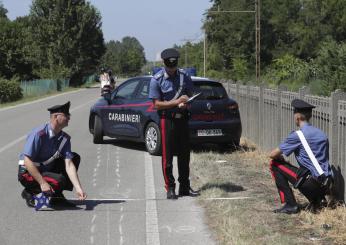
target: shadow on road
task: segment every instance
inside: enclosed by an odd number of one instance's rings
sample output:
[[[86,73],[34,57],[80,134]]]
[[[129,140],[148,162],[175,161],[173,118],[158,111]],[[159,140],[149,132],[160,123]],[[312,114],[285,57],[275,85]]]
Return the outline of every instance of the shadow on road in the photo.
[[[77,201],[73,201],[77,206],[78,207],[74,208],[68,210],[80,209],[84,209],[80,206],[85,206],[85,211],[90,211],[94,210],[94,209],[97,205],[104,204],[114,204],[127,202],[124,200],[104,200],[100,199],[102,200],[93,200]]]
[[[230,182],[226,182],[228,183],[207,183],[200,188],[200,190],[204,191],[205,190],[215,188],[221,189],[226,192],[234,192],[247,191],[241,186],[237,185]]]

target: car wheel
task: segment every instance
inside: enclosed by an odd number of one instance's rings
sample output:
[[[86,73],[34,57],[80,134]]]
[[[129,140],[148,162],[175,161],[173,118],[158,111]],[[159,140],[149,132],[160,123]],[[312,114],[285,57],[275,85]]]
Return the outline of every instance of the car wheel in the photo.
[[[95,115],[94,122],[93,139],[93,143],[98,144],[102,144],[103,142],[103,131],[102,122],[99,116]]]
[[[158,125],[153,122],[150,122],[147,126],[145,132],[145,145],[148,152],[152,155],[160,155],[161,153],[161,134]]]

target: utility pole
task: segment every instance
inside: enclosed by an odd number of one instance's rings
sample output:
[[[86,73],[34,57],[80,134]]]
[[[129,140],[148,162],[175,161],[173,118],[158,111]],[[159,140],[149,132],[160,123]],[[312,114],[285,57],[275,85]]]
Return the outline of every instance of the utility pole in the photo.
[[[204,58],[203,59],[204,63],[203,61],[203,69],[204,77],[206,77],[206,32],[204,32],[204,41],[203,45],[204,43],[203,47],[204,45],[203,54]]]
[[[255,10],[243,10],[245,11],[237,10],[230,10],[224,11],[220,10],[219,5],[217,11],[209,11],[209,13],[254,13],[255,15],[255,44],[256,68],[256,81],[258,85],[260,81],[260,0],[255,0]]]
[[[256,83],[259,84],[260,82],[260,72],[261,68],[260,55],[260,46],[261,48],[260,39],[261,35],[260,34],[260,0],[255,0],[255,21],[256,29],[255,33],[256,37],[255,39],[256,43]]]

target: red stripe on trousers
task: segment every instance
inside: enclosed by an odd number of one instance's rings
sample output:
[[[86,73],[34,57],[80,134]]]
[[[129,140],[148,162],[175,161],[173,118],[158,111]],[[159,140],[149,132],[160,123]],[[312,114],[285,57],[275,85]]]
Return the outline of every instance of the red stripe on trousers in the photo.
[[[161,118],[161,127],[162,145],[162,156],[163,172],[165,183],[165,187],[167,192],[168,190],[168,185],[169,185],[167,176],[166,172],[167,160],[166,143],[166,131],[165,122],[165,118]]]
[[[294,178],[297,179],[297,174],[293,171],[281,164],[276,162],[272,162],[273,166],[274,165],[289,175]]]
[[[281,203],[285,203],[285,197],[283,192],[281,191],[279,191],[281,202]]]
[[[52,186],[54,190],[58,190],[59,189],[59,185],[58,181],[53,178],[47,176],[43,176],[44,179],[49,183],[53,184],[55,186]]]

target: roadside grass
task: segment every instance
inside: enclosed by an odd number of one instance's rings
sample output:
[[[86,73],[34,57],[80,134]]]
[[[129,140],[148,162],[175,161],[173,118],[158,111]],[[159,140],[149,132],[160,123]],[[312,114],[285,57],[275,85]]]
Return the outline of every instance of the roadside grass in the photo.
[[[191,180],[194,187],[201,190],[199,201],[206,211],[207,222],[211,229],[216,241],[220,244],[333,244],[346,244],[346,213],[345,207],[339,207],[335,209],[324,209],[320,214],[312,214],[304,210],[296,215],[274,214],[272,210],[281,206],[277,191],[269,170],[269,160],[267,153],[259,151],[254,144],[242,138],[240,149],[234,152],[204,151],[192,151],[191,156]],[[299,193],[295,191],[299,204],[306,204],[307,200]],[[237,198],[250,197],[247,199],[233,199],[213,200],[208,198]]]

